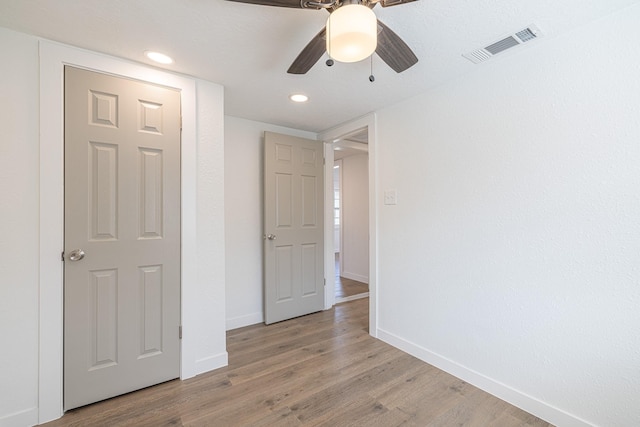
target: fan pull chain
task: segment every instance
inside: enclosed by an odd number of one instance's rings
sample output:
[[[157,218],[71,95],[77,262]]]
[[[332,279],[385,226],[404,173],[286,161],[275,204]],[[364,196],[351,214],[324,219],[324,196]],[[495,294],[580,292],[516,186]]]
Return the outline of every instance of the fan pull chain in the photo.
[[[375,76],[373,74],[373,53],[370,57],[371,61],[371,73],[369,77],[369,81],[373,83],[375,80]]]

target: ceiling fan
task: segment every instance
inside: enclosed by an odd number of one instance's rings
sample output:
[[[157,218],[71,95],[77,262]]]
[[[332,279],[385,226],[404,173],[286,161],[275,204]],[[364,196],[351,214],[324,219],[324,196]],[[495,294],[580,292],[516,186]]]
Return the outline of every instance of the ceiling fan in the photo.
[[[341,62],[354,62],[367,58],[375,51],[385,63],[398,73],[403,72],[418,62],[418,58],[404,41],[395,33],[379,20],[375,16],[372,10],[378,3],[383,7],[395,6],[417,0],[236,0],[228,0],[238,2],[259,5],[319,10],[324,9],[330,13],[327,24],[306,46],[292,63],[287,72],[291,74],[306,74],[327,50],[332,59]],[[340,34],[343,41],[349,39],[349,43],[353,42],[360,43],[357,47],[358,53],[354,56],[345,56],[354,46],[345,46],[341,52],[338,48],[342,48]],[[361,15],[364,19],[363,23],[359,25]],[[348,28],[341,28],[344,24]],[[350,13],[358,14],[356,17]]]

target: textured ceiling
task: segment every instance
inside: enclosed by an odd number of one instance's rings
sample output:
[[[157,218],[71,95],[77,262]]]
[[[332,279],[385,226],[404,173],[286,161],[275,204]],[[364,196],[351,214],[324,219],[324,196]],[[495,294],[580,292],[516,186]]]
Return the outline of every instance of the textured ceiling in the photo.
[[[487,65],[474,65],[461,55],[482,47],[531,24],[536,24],[544,34],[544,38],[496,56],[491,61],[516,60],[534,46],[541,48],[563,32],[574,32],[575,37],[597,23],[597,19],[640,0],[422,0],[394,7],[374,9],[377,17],[403,38],[419,58],[418,64],[401,74],[396,74],[374,55],[373,63],[374,83],[369,82],[371,61],[325,66],[326,55],[305,75],[288,75],[286,71],[299,52],[324,25],[328,14],[324,11],[278,8],[212,0],[0,0],[0,26],[80,47],[140,62],[149,63],[143,56],[144,50],[159,50],[175,58],[176,63],[164,68],[221,84],[225,87],[225,114],[311,131],[318,132],[421,93],[434,86]],[[301,91],[311,97],[308,103],[300,105],[288,101],[288,94]]]

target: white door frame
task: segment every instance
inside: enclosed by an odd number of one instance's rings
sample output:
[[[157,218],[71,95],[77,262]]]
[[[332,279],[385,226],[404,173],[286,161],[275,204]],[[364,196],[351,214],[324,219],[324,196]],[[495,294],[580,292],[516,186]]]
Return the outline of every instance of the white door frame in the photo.
[[[181,91],[183,123],[181,153],[181,232],[182,236],[181,307],[197,304],[197,297],[192,291],[197,281],[196,220],[197,159],[196,154],[196,85],[194,80],[139,65],[134,63],[42,40],[39,43],[40,65],[40,238],[39,285],[39,352],[38,419],[40,424],[62,416],[63,382],[63,268],[61,259],[64,237],[64,197],[63,180],[64,150],[64,110],[63,106],[64,82],[64,64],[99,72],[126,77],[175,88]],[[184,334],[181,343],[181,379],[189,378],[197,373],[194,335]],[[182,309],[182,325],[185,330],[192,327],[188,314]]]
[[[325,276],[327,283],[325,290],[325,309],[330,309],[335,303],[335,285],[334,281],[335,275],[333,224],[333,169],[334,159],[333,144],[335,140],[347,134],[352,133],[360,129],[367,128],[368,134],[368,166],[369,188],[369,334],[377,338],[377,319],[378,315],[377,294],[377,284],[378,280],[377,259],[378,252],[377,241],[377,192],[378,184],[376,176],[376,115],[372,113],[363,117],[323,132],[318,135],[318,139],[324,142],[325,160]]]
[[[342,212],[343,206],[343,197],[342,193],[343,189],[343,164],[342,159],[335,160],[334,156],[333,165],[334,169],[338,163],[339,185],[339,216],[340,214],[338,230],[339,244],[338,252],[342,257],[343,247],[343,217]],[[335,251],[335,205],[332,213],[334,221],[332,221],[332,225],[334,228],[334,253]],[[332,199],[335,203],[335,177],[332,189],[334,189],[334,193]],[[341,271],[344,263],[340,262]],[[335,288],[335,280],[332,280],[334,287]],[[335,155],[335,150],[332,150],[334,155]],[[332,173],[335,172],[332,168]]]

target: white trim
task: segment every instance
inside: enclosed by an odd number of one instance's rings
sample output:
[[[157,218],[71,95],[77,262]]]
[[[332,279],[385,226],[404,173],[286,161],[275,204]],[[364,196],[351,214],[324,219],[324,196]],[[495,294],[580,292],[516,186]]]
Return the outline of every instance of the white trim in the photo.
[[[264,313],[260,312],[250,314],[226,319],[226,329],[227,331],[264,322]]]
[[[62,416],[63,382],[63,270],[60,256],[63,246],[63,213],[64,209],[63,174],[63,140],[64,118],[63,104],[64,84],[63,66],[70,65],[149,82],[175,88],[181,90],[183,123],[181,155],[182,182],[181,189],[182,264],[181,268],[182,304],[182,324],[185,331],[195,327],[183,309],[197,303],[197,296],[190,292],[197,280],[196,201],[197,176],[196,125],[196,86],[194,80],[103,55],[47,41],[39,40],[40,64],[40,216],[39,317],[39,349],[38,422],[43,423]],[[197,342],[192,338],[195,334],[185,333],[181,342],[181,378],[187,378],[201,372],[195,357]]]
[[[434,366],[497,397],[554,425],[572,427],[585,427],[593,425],[586,421],[550,405],[468,368],[431,351],[381,329],[378,332],[378,338],[385,342]]]
[[[324,289],[325,295],[325,310],[330,309],[335,303],[335,263],[334,240],[334,213],[333,209],[334,203],[334,186],[333,175],[334,155],[333,148],[330,142],[324,141],[324,155],[325,159],[324,176],[325,180],[324,187],[325,204],[324,215],[324,227],[325,269],[324,275],[325,279],[325,285]]]
[[[368,134],[368,157],[369,187],[369,324],[369,334],[377,338],[378,326],[377,282],[378,276],[377,261],[378,257],[377,234],[377,198],[378,190],[376,144],[376,115],[372,113],[365,116],[323,132],[318,135],[319,140],[325,141],[325,195],[333,186],[333,150],[331,145],[335,139],[360,129],[367,128]],[[325,231],[325,246],[330,248],[329,262],[325,261],[325,277],[331,278],[331,285],[326,287],[324,292],[330,292],[329,297],[335,300],[333,279],[335,274],[335,266],[333,250],[333,227],[332,225],[329,232]],[[333,213],[328,214],[327,210],[334,205],[325,203],[325,217],[329,218],[333,226]],[[326,175],[330,175],[331,179],[327,179]],[[328,220],[325,218],[325,228]],[[330,299],[325,296],[325,300]]]
[[[338,177],[340,205],[339,206],[339,224],[338,228],[339,238],[338,253],[343,254],[343,243],[344,241],[343,230],[343,160],[341,159],[335,160],[335,157],[333,161],[332,173],[337,164],[338,168]],[[332,215],[332,219],[331,223],[334,228],[334,254],[335,252],[335,210],[335,178],[333,176],[331,197]],[[335,144],[331,144],[332,155],[335,156]],[[340,269],[343,270],[344,263],[340,262]]]
[[[336,298],[336,304],[338,304],[352,301],[369,297],[369,292],[365,292],[365,293],[358,294],[350,296],[338,298]]]
[[[343,270],[341,273],[341,277],[342,277],[353,280],[363,283],[368,284],[369,280],[368,277],[360,275],[353,273],[347,272]]]
[[[195,364],[195,369],[198,373],[203,373],[211,371],[219,368],[228,364],[228,354],[225,350],[225,352],[219,354],[196,360],[194,366]]]
[[[17,412],[1,417],[0,418],[0,426],[30,426],[38,424],[38,408],[34,407],[29,409]]]

